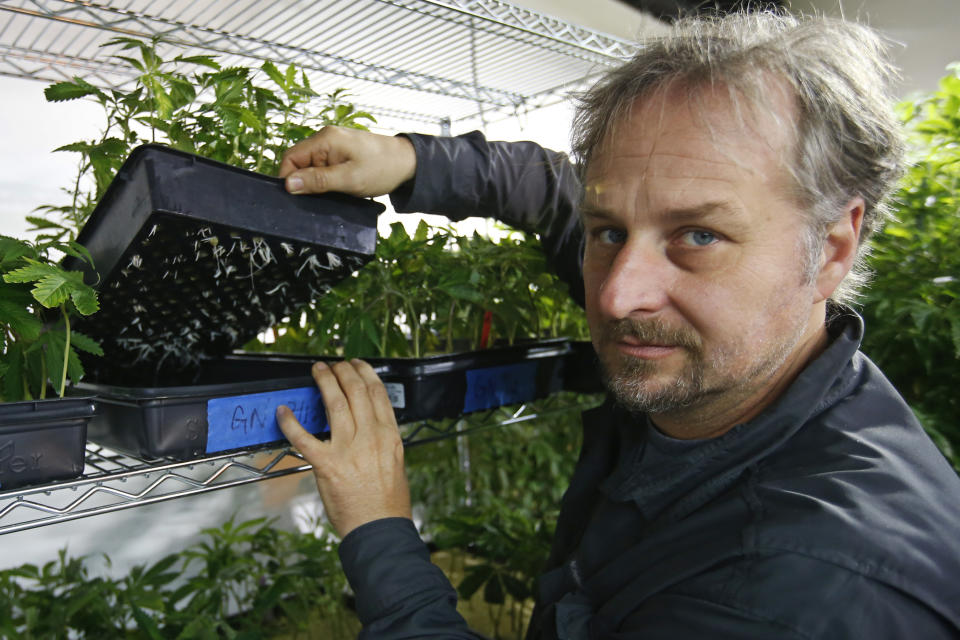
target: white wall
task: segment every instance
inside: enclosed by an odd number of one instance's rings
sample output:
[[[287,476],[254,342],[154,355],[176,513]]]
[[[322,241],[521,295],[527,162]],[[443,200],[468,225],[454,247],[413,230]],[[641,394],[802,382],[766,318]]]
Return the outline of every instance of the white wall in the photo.
[[[936,88],[938,80],[945,74],[946,65],[960,60],[960,0],[820,0],[792,0],[791,10],[803,13],[813,12],[860,21],[879,30],[896,42],[892,49],[893,60],[901,68],[903,77],[898,94],[905,97],[916,92],[927,92]]]
[[[49,83],[23,79],[0,77],[0,235],[22,236],[27,227],[24,217],[41,204],[64,205],[68,199],[61,189],[68,186],[78,170],[79,154],[63,152],[52,153],[57,147],[80,140],[98,138],[103,117],[100,107],[84,100],[67,103],[47,103],[42,91]]]

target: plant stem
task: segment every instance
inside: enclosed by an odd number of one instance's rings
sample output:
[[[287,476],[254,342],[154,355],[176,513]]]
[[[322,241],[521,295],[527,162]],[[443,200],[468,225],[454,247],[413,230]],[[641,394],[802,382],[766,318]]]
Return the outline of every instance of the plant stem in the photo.
[[[382,325],[382,333],[380,349],[380,357],[386,357],[387,345],[387,340],[391,322],[391,310],[389,304],[385,304],[384,317]]]
[[[41,400],[46,398],[47,375],[45,358],[40,357],[41,369],[41,373],[40,398]],[[30,399],[29,387],[25,379],[24,383],[27,399]]]
[[[63,365],[63,369],[59,393],[59,397],[63,399],[65,392],[65,388],[70,349],[71,331],[69,316],[65,302],[61,307],[65,323],[66,332]]]
[[[414,357],[420,358],[420,346],[419,342],[420,334],[420,321],[418,312],[415,309],[413,305],[408,302],[406,306],[408,313],[408,319],[410,323],[412,332],[412,338],[414,350]]]
[[[456,301],[451,302],[448,319],[447,338],[447,345],[446,349],[448,353],[453,352],[453,327],[456,305]]]

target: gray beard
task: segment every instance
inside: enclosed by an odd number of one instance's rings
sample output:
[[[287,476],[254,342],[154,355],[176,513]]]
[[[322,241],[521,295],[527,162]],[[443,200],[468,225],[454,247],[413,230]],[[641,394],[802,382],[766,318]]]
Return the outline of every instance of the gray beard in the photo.
[[[633,413],[668,413],[691,406],[704,397],[707,392],[704,385],[704,368],[702,359],[695,357],[700,354],[692,354],[690,363],[671,385],[652,389],[649,384],[649,377],[656,368],[655,363],[634,359],[620,364],[614,373],[606,363],[601,362],[602,375],[606,387],[620,406]]]
[[[707,358],[697,341],[683,331],[671,334],[675,344],[681,345],[687,350],[688,358],[687,364],[672,384],[655,387],[650,384],[650,377],[656,370],[656,363],[624,356],[616,363],[600,362],[604,384],[620,406],[632,413],[662,414],[680,411],[703,403],[708,398],[731,392],[737,393],[738,388],[747,388],[758,379],[771,375],[781,366],[800,338],[803,326],[799,326],[788,339],[767,350],[747,371],[735,372],[726,371],[728,362],[737,359],[738,353],[720,351]],[[640,336],[661,335],[667,333],[655,326],[652,330],[635,324],[633,333]],[[614,329],[614,333],[631,331],[625,322]],[[712,372],[711,381],[707,382],[707,372]]]

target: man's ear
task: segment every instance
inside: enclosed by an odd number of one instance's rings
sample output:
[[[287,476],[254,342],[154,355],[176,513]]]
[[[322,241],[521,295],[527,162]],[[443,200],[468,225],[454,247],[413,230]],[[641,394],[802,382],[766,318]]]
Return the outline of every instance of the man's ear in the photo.
[[[865,210],[865,203],[862,197],[858,196],[849,201],[845,206],[842,218],[828,229],[823,245],[823,251],[820,270],[816,280],[816,287],[819,294],[818,301],[828,299],[853,266],[857,255],[861,227]]]

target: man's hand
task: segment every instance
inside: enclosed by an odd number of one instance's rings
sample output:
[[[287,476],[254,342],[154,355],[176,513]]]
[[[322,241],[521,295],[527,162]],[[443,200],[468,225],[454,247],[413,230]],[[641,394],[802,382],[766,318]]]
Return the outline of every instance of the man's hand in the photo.
[[[332,435],[328,442],[320,441],[303,429],[289,408],[282,406],[277,409],[278,424],[286,437],[312,465],[318,488],[327,516],[341,539],[355,528],[370,521],[388,517],[412,518],[409,490],[405,473],[403,446],[394,414],[385,387],[370,365],[358,360],[337,363],[332,368],[318,361],[311,371],[321,393]]]
[[[416,168],[416,156],[412,143],[405,137],[384,136],[360,130],[331,126],[327,126],[309,138],[298,143],[284,153],[278,176],[286,179],[286,189],[293,194],[321,193],[335,191],[362,197],[377,196],[389,193],[414,176]]]

